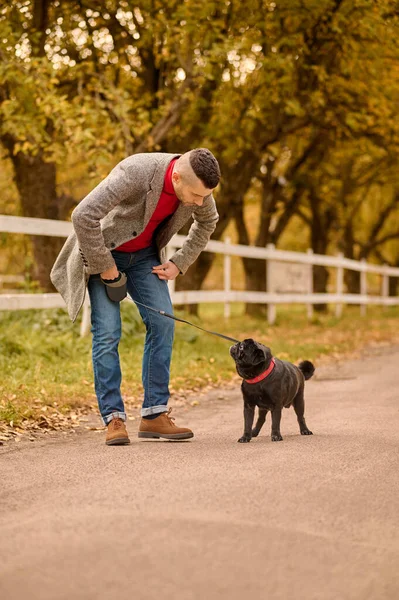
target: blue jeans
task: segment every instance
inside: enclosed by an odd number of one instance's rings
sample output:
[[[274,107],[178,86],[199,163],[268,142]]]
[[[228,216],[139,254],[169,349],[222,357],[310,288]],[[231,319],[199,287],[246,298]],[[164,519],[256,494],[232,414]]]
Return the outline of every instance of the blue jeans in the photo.
[[[115,416],[127,420],[120,389],[121,381],[121,372],[118,347],[121,336],[121,325],[120,304],[112,301],[107,296],[105,288],[98,274],[89,276],[88,289],[91,305],[91,330],[93,335],[92,354],[95,388],[101,416],[105,425]],[[168,411],[170,365],[174,333],[174,321],[138,305],[138,309],[146,327],[146,335],[142,366],[142,379],[144,390],[144,399],[140,415],[145,416]],[[127,291],[133,299],[153,307],[174,314],[167,283],[151,272],[153,266],[160,264],[157,248],[153,246],[132,253],[112,251],[118,270],[123,271],[127,277]]]

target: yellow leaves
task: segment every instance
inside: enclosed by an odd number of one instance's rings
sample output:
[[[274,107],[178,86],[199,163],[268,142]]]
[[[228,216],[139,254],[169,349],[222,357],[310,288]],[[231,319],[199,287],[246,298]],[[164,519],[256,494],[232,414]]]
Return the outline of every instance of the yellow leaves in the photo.
[[[299,117],[304,116],[305,113],[298,100],[292,99],[294,100],[287,100],[285,103],[285,107],[284,109],[286,114]]]

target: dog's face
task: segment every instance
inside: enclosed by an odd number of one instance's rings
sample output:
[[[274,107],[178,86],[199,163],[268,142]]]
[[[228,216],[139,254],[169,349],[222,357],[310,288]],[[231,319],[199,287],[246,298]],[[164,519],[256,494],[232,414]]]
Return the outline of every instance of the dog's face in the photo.
[[[251,378],[255,377],[268,368],[272,357],[271,349],[258,342],[250,338],[237,343],[230,348],[230,354],[235,361],[238,374],[244,378]]]

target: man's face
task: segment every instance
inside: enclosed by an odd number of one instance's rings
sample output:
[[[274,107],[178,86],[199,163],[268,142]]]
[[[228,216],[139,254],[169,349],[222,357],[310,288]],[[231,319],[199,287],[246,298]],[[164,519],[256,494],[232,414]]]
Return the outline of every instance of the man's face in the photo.
[[[209,195],[213,192],[213,189],[206,188],[199,178],[194,177],[190,183],[185,183],[179,173],[174,172],[172,176],[172,182],[177,197],[184,206],[202,206],[205,197]]]

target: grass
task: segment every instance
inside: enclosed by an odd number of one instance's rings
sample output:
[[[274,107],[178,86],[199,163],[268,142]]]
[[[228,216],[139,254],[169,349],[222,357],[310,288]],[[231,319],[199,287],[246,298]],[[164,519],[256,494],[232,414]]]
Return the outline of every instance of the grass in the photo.
[[[80,322],[72,324],[64,309],[0,312],[0,422],[20,424],[26,419],[36,419],[46,411],[56,410],[60,414],[68,414],[76,408],[97,406],[94,390],[91,357],[91,335],[81,339],[79,332]],[[365,317],[360,316],[358,307],[347,307],[339,321],[333,314],[317,315],[310,324],[307,320],[304,307],[279,307],[277,323],[270,327],[264,319],[244,316],[244,305],[233,305],[231,319],[223,319],[223,305],[201,305],[199,320],[178,311],[178,314],[204,327],[241,339],[252,337],[270,346],[274,354],[280,358],[296,362],[302,359],[309,359],[316,363],[329,357],[334,359],[353,352],[371,343],[398,342],[399,308],[395,307],[388,308],[370,307]],[[210,385],[222,385],[235,377],[234,364],[228,353],[229,343],[183,324],[177,323],[171,373],[171,392],[177,393],[189,390],[200,390]],[[141,405],[141,362],[145,331],[135,307],[129,303],[122,303],[123,332],[120,349],[123,378],[122,391],[127,407]]]

